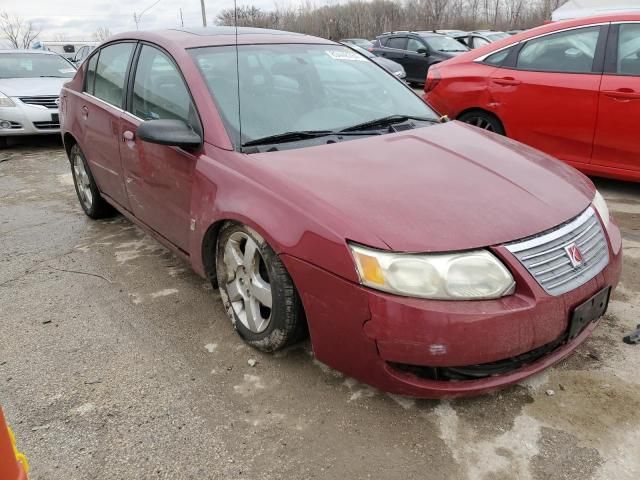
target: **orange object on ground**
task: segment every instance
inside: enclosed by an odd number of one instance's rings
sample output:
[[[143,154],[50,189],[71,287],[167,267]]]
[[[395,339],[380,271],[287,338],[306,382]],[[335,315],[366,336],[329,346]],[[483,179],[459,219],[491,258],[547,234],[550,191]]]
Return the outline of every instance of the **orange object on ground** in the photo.
[[[5,421],[1,407],[0,409],[0,480],[27,480],[28,465],[25,457],[17,451],[15,444],[15,440]]]

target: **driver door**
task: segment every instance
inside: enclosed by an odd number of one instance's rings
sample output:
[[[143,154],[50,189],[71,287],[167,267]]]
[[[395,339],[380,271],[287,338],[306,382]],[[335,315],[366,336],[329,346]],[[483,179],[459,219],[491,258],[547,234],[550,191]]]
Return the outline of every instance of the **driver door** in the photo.
[[[120,148],[128,197],[133,214],[145,224],[182,250],[188,250],[191,212],[191,193],[197,156],[180,148],[144,142],[136,137],[136,130],[143,121],[157,119],[174,119],[183,120],[192,126],[196,131],[200,131],[199,121],[189,92],[177,66],[169,56],[159,49],[144,43],[140,48],[132,69],[133,81],[127,104],[127,111],[120,117]]]

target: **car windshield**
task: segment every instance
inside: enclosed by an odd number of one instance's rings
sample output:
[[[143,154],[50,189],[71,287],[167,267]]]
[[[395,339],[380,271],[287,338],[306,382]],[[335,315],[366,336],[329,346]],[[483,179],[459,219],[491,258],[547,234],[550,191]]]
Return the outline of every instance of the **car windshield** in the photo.
[[[510,36],[509,34],[502,32],[494,32],[496,33],[491,33],[485,34],[486,37],[493,42],[506,38],[509,38]]]
[[[380,119],[407,117],[435,121],[439,118],[417,95],[391,75],[369,60],[345,46],[330,44],[272,44],[268,45],[239,45],[237,61],[235,46],[193,48],[189,50],[200,70],[216,103],[230,136],[236,147],[267,137],[288,134],[292,132],[302,133],[328,131],[336,132]],[[236,64],[239,68],[239,76],[236,71]]]
[[[74,76],[76,71],[73,65],[59,55],[31,53],[2,53],[0,56],[0,78],[22,78],[55,77],[70,78]]]
[[[423,38],[432,50],[444,52],[460,52],[469,51],[466,47],[456,40],[448,36],[442,35],[434,35],[432,36],[423,37]]]

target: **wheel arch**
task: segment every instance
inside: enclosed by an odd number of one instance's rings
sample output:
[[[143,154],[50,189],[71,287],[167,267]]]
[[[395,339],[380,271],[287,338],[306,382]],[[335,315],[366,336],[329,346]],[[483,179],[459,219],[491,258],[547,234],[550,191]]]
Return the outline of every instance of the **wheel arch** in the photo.
[[[69,132],[65,132],[63,135],[63,145],[68,158],[70,159],[70,154],[72,147],[78,143],[75,137]]]

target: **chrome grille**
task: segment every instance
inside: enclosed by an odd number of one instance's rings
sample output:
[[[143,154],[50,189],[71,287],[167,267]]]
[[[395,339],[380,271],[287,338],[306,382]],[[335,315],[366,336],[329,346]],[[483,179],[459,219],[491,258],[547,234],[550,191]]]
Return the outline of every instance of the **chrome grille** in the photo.
[[[51,121],[41,121],[39,122],[33,122],[33,125],[38,129],[58,129],[61,127],[60,126],[59,122]]]
[[[508,249],[532,275],[548,294],[557,296],[581,286],[596,276],[609,262],[608,244],[600,222],[591,206],[586,211],[574,219],[560,226],[533,237],[505,245]],[[575,244],[578,248],[582,257],[582,261],[578,265],[574,265],[566,249]]]
[[[26,104],[42,106],[51,109],[58,109],[58,96],[32,96],[30,97],[19,97],[20,101]]]

